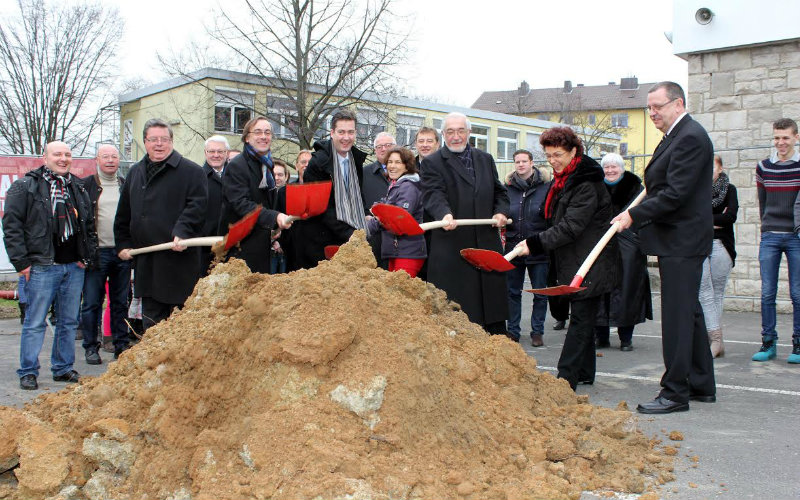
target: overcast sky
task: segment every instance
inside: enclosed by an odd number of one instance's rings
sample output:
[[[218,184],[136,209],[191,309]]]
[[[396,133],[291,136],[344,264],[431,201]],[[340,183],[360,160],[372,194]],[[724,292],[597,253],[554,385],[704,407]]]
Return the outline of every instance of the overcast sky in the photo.
[[[672,79],[684,85],[687,79],[687,63],[672,54],[672,47],[663,34],[672,29],[672,0],[547,0],[395,0],[397,10],[413,17],[413,38],[408,66],[397,70],[407,82],[408,95],[469,107],[484,90],[514,90],[524,79],[534,88],[562,86],[565,80],[588,85],[599,85],[636,75],[641,83]],[[126,28],[120,48],[120,67],[124,78],[140,77],[152,83],[164,79],[156,60],[156,54],[171,50],[179,51],[191,38],[199,40],[204,37],[204,24],[214,19],[221,0],[100,0],[105,4],[115,5],[126,20]],[[0,12],[14,10],[14,0],[0,0]],[[222,0],[225,9],[235,8],[242,0]]]

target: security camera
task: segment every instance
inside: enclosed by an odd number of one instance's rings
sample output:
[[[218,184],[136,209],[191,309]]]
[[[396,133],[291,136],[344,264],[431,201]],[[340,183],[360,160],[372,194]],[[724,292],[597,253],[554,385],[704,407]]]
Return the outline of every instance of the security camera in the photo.
[[[712,20],[714,16],[713,12],[708,8],[703,7],[697,10],[695,14],[695,19],[697,23],[701,25],[705,25],[709,24]]]

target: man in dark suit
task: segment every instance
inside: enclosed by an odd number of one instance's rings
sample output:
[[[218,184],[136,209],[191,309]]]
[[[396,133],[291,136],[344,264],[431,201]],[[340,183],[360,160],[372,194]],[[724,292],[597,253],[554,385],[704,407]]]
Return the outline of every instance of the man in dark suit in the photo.
[[[641,204],[615,217],[612,222],[620,221],[620,231],[634,225],[638,228],[643,252],[658,256],[661,283],[663,356],[666,370],[661,380],[661,391],[653,401],[637,405],[639,413],[658,414],[689,410],[689,400],[711,402],[716,401],[713,365],[702,309],[698,299],[703,260],[712,252],[713,224],[710,202],[712,178],[713,146],[705,129],[685,112],[685,96],[680,86],[672,82],[659,82],[648,91],[647,107],[651,121],[666,135],[654,152],[643,174],[648,196]]]
[[[429,254],[428,281],[446,292],[449,299],[458,303],[472,322],[479,324],[490,334],[506,334],[505,321],[508,317],[508,309],[506,277],[503,273],[479,271],[458,255],[463,248],[481,248],[502,252],[502,247],[497,227],[505,226],[509,209],[509,198],[505,188],[500,182],[494,161],[491,155],[469,145],[471,126],[468,118],[459,112],[446,115],[444,122],[445,146],[422,160],[421,178],[424,207],[433,218],[448,223],[444,228],[433,232]],[[457,229],[456,219],[493,218],[496,226],[470,226]]]
[[[386,197],[389,185],[389,179],[385,169],[389,150],[396,145],[395,137],[386,132],[380,132],[376,136],[373,144],[376,158],[375,162],[364,166],[362,191],[362,195],[365,211],[368,213],[372,206]],[[381,231],[370,235],[369,242],[379,267],[388,270],[388,259],[381,258]]]
[[[215,135],[208,138],[205,142],[205,162],[202,167],[206,177],[208,197],[206,213],[201,234],[203,236],[212,236],[223,235],[227,232],[227,228],[220,228],[219,225],[222,206],[222,175],[227,159],[229,144],[225,136]],[[201,247],[201,276],[206,276],[214,256],[210,247]]]

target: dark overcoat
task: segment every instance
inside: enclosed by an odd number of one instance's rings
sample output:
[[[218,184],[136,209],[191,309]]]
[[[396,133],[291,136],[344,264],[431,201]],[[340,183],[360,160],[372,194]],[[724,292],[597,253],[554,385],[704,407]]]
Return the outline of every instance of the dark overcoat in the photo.
[[[365,207],[365,212],[368,213],[372,206],[386,197],[389,186],[389,179],[380,163],[377,161],[363,167],[362,199]],[[379,266],[388,270],[388,261],[382,256],[382,240],[381,231],[370,232],[369,242]]]
[[[307,268],[314,267],[320,261],[325,259],[324,252],[324,247],[328,245],[341,245],[347,242],[354,231],[353,227],[346,223],[338,220],[336,216],[335,191],[335,185],[331,191],[327,210],[322,214],[294,224],[298,226],[294,236],[297,250],[298,267]],[[304,182],[332,181],[333,177],[333,154],[331,140],[315,141],[314,151],[307,167],[303,174]],[[363,171],[362,167],[367,155],[355,147],[351,147],[351,152],[355,165],[358,178],[359,186],[363,186]]]
[[[449,299],[458,302],[471,321],[483,325],[507,320],[508,315],[507,288],[505,273],[479,271],[460,256],[460,250],[467,248],[481,248],[499,252],[503,251],[498,229],[492,226],[463,226],[451,231],[437,229],[432,232],[428,263],[428,281],[446,292]],[[499,213],[507,216],[509,212],[509,199],[505,187],[500,183],[493,156],[471,147],[475,179],[471,177],[458,157],[444,146],[423,160],[421,178],[424,208],[429,212],[434,220],[440,220],[449,213],[456,219],[485,219]]]
[[[224,235],[225,231],[220,231],[220,220],[222,204],[222,181],[220,176],[216,175],[216,171],[205,162],[202,167],[207,179],[208,200],[205,219],[201,234],[204,236],[213,236]],[[209,267],[214,257],[211,247],[201,247],[201,276],[207,275]]]
[[[245,261],[252,272],[269,273],[270,263],[271,231],[276,228],[278,211],[273,209],[278,189],[259,188],[263,175],[261,163],[246,152],[234,158],[226,167],[222,180],[222,214],[220,220],[220,230],[227,232],[228,225],[237,222],[260,204],[261,208],[257,221],[250,234],[241,241],[238,249],[234,248],[228,255],[246,260]]]
[[[552,216],[548,221],[548,229],[527,240],[530,251],[535,251],[538,245],[531,240],[538,240],[540,247],[549,252],[556,282],[549,285],[569,285],[588,255],[609,228],[613,215],[610,196],[603,181],[604,174],[597,162],[583,155],[574,172],[569,176],[562,191],[555,197]],[[597,296],[610,291],[617,285],[619,271],[617,242],[613,237],[601,253],[581,283],[587,289],[569,296],[574,300]]]
[[[620,255],[621,271],[619,286],[604,296],[598,312],[598,325],[621,326],[632,326],[653,318],[651,293],[646,256],[641,250],[638,234],[633,229],[629,228],[616,235]],[[641,179],[631,172],[626,171],[616,185],[606,185],[611,197],[612,211],[615,215],[621,213],[643,189]]]
[[[201,236],[207,202],[206,178],[200,166],[173,151],[158,174],[148,182],[146,174],[146,157],[132,166],[122,189],[114,225],[115,244],[117,252],[127,248],[138,248],[172,241],[176,236],[183,239]],[[193,290],[200,275],[200,248],[190,248],[180,252],[170,250],[141,254],[134,257],[135,275],[134,297],[150,297],[162,303],[179,305],[184,303]]]

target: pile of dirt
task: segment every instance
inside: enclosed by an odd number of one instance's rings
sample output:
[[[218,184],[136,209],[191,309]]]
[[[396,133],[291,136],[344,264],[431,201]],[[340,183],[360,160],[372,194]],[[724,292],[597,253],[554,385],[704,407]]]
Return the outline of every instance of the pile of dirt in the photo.
[[[489,337],[437,289],[402,272],[391,273],[378,269],[360,231],[333,259],[312,270],[274,276],[251,274],[241,261],[220,265],[200,283],[184,309],[148,332],[146,339],[112,363],[107,373],[55,394],[44,395],[21,410],[0,407],[0,472],[10,469],[0,483],[0,498],[161,498],[165,499],[246,498],[509,498],[578,498],[583,490],[642,492],[672,478],[672,460],[636,429],[636,420],[626,408],[610,409],[591,406],[585,396],[576,396],[565,382],[539,370],[519,346],[502,337]]]

